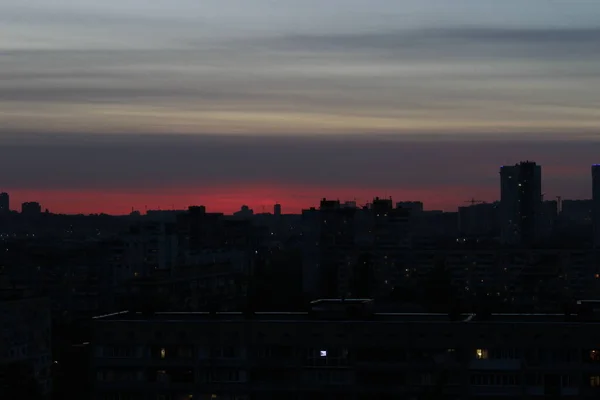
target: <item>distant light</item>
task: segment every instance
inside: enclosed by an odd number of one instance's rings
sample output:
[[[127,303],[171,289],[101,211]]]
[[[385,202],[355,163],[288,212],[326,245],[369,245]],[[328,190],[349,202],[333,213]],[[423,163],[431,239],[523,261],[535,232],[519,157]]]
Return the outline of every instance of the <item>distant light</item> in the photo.
[[[327,357],[327,351],[325,350],[321,350],[320,353],[320,357]]]

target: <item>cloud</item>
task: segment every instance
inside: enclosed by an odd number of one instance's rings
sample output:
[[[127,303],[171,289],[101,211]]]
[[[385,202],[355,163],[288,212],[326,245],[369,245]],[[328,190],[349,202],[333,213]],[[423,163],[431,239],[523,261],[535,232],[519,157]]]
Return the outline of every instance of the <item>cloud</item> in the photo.
[[[25,190],[104,190],[122,192],[141,190],[167,190],[171,188],[200,188],[242,185],[298,186],[376,188],[393,191],[403,188],[446,191],[456,187],[479,187],[483,190],[496,190],[498,186],[498,170],[500,165],[516,163],[525,159],[533,159],[557,174],[544,176],[548,192],[577,196],[589,193],[589,165],[595,162],[600,151],[600,142],[588,141],[570,142],[505,139],[483,140],[458,140],[432,134],[427,141],[417,137],[400,139],[389,136],[359,136],[338,138],[309,136],[305,137],[224,137],[216,135],[195,136],[177,135],[49,135],[48,136],[14,135],[0,146],[0,180],[6,188]]]
[[[553,29],[545,28],[533,29],[511,28],[474,28],[454,27],[438,29],[408,29],[392,31],[340,34],[298,35],[285,35],[265,42],[264,46],[271,46],[281,51],[341,52],[345,53],[362,52],[370,54],[380,54],[384,52],[387,57],[430,58],[459,58],[468,57],[477,59],[490,58],[561,58],[569,55],[597,59],[600,48],[600,28],[561,28]]]
[[[441,1],[430,2],[452,14],[440,14],[438,27],[422,22],[435,15],[416,1],[404,2],[401,8],[390,1],[378,0],[368,6],[357,0],[340,9],[340,1],[317,13],[314,7],[289,1],[279,3],[257,2],[248,18],[252,23],[241,30],[231,29],[250,7],[240,0],[234,12],[215,2],[185,2],[176,7],[166,2],[154,3],[135,15],[140,0],[110,1],[101,3],[55,0],[46,7],[13,7],[6,15],[22,15],[0,40],[0,116],[5,130],[53,132],[162,132],[272,134],[386,132],[405,134],[417,131],[475,132],[587,131],[600,123],[598,27],[553,28],[549,22],[536,28],[515,27],[514,20],[484,28],[466,28],[454,18],[470,11],[486,22],[485,8],[467,0],[445,7]],[[323,18],[339,11],[347,21],[372,7],[368,18],[371,23],[388,11],[385,23],[367,29],[362,19],[350,26],[333,17],[326,27]],[[260,22],[270,28],[240,38],[241,31]],[[540,14],[529,6],[522,6],[519,13],[535,20]],[[35,19],[59,22],[48,25],[33,23]],[[267,16],[282,18],[270,25]],[[502,7],[501,13],[516,14],[507,7]],[[414,17],[415,24],[398,23]],[[72,21],[63,26],[59,19]]]
[[[600,27],[596,28],[560,28],[550,29],[546,28],[530,29],[519,29],[477,28],[451,29],[439,30],[430,36],[437,38],[458,39],[491,42],[508,42],[512,43],[517,42],[521,43],[526,42],[537,44],[544,43],[591,43],[595,45],[600,44]]]

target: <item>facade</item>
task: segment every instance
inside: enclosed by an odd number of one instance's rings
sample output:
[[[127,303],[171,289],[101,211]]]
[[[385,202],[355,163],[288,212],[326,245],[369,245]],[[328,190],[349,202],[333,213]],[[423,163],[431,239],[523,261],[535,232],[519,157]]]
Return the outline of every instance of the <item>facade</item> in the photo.
[[[559,206],[558,201],[554,200],[546,200],[542,202],[541,207],[540,220],[538,225],[539,229],[538,236],[543,240],[551,237],[555,230],[558,219],[558,212]]]
[[[25,298],[12,289],[2,291],[0,301],[0,344],[0,371],[6,367],[11,368],[15,365],[19,365],[32,372],[42,394],[47,395],[52,391],[51,369],[52,365],[51,342],[51,315],[49,302],[42,298]],[[0,375],[0,381],[4,378]]]
[[[356,258],[356,223],[357,209],[341,207],[339,200],[331,200],[323,199],[320,204],[319,215],[319,221],[320,225],[318,243],[319,252],[318,271],[318,293],[326,297],[343,297],[352,291],[352,271]]]
[[[408,314],[374,313],[369,300],[316,300],[311,311],[304,313],[175,313],[145,315],[127,312],[95,318],[93,325],[93,346],[92,375],[95,382],[95,399],[142,399],[146,400],[233,399],[238,400],[271,399],[397,399],[430,398],[436,399],[563,398],[597,398],[600,392],[600,351],[597,338],[600,334],[600,324],[581,315],[492,315],[486,318],[465,314],[452,320],[445,314]]]
[[[500,168],[501,184],[501,201],[502,241],[507,244],[520,244],[529,245],[539,240],[542,210],[541,165],[527,161],[513,166],[504,166]]]
[[[312,299],[320,297],[334,298],[351,297],[386,297],[393,289],[393,282],[404,265],[402,258],[411,247],[412,243],[411,228],[411,210],[404,208],[393,208],[392,200],[375,198],[369,208],[346,207],[339,202],[323,199],[319,210],[307,210],[303,213],[304,225],[303,237],[304,283],[305,291],[313,295]]]
[[[405,208],[410,209],[413,214],[417,214],[418,213],[423,212],[424,208],[423,203],[419,201],[404,201],[402,202],[397,202],[396,204],[396,208]]]
[[[592,217],[593,201],[588,199],[580,200],[572,200],[568,199],[562,201],[559,218],[562,225],[567,226],[574,226],[578,228],[584,225],[588,225],[592,223]]]
[[[595,247],[600,247],[600,165],[592,165],[592,213],[593,235],[593,243]]]
[[[472,237],[497,237],[499,233],[499,203],[482,203],[464,207],[459,207],[459,229],[461,236]]]
[[[1,193],[0,194],[0,214],[5,214],[10,212],[10,198],[8,193],[3,192]]]
[[[35,202],[24,202],[26,203],[22,203],[21,210],[22,215],[29,216],[36,216],[40,214],[41,212],[41,206],[39,203]]]
[[[148,220],[133,223],[127,232],[121,235],[119,239],[111,243],[111,250],[110,266],[113,272],[113,284],[117,285],[129,279],[140,277],[146,277],[151,276],[159,271],[171,275],[177,263],[178,249],[177,235],[174,223]]]

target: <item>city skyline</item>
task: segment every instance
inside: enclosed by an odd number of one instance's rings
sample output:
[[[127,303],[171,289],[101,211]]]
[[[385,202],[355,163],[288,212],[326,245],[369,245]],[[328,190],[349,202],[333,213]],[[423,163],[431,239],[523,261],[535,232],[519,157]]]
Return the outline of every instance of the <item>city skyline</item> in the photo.
[[[163,210],[183,210],[195,205],[205,205],[209,212],[216,212],[231,214],[240,210],[242,206],[251,208],[255,213],[272,213],[275,205],[281,206],[283,214],[299,214],[303,210],[318,206],[320,199],[338,200],[342,202],[353,201],[360,206],[371,203],[374,198],[390,198],[397,202],[408,202],[417,201],[423,203],[425,210],[441,210],[447,212],[453,212],[467,205],[500,202],[502,198],[502,189],[506,183],[502,173],[515,168],[524,163],[535,163],[535,161],[522,161],[512,164],[502,164],[498,170],[499,174],[497,182],[498,196],[494,198],[479,195],[458,199],[454,205],[447,203],[448,207],[436,207],[440,200],[445,201],[445,193],[421,191],[411,193],[400,189],[391,192],[379,193],[375,190],[358,196],[355,188],[336,189],[336,194],[331,188],[321,187],[321,192],[314,197],[309,193],[301,191],[300,187],[284,188],[285,191],[275,192],[272,187],[264,187],[262,192],[257,191],[257,187],[243,188],[238,187],[238,192],[197,193],[193,191],[178,195],[172,192],[157,194],[140,192],[127,195],[105,192],[96,194],[96,200],[99,208],[92,210],[79,206],[90,207],[84,196],[89,196],[89,193],[73,192],[50,193],[57,197],[43,199],[48,192],[30,192],[23,196],[23,191],[17,191],[16,197],[13,192],[9,193],[10,197],[11,210],[17,211],[16,205],[32,201],[41,203],[43,209],[48,209],[52,212],[66,214],[84,214],[103,213],[117,215],[125,215],[132,211]],[[588,168],[588,188],[589,196],[576,196],[548,193],[543,183],[548,179],[547,173],[541,175],[542,186],[538,188],[542,200],[553,201],[557,199],[566,200],[595,200],[593,193],[596,179],[594,173],[598,168],[599,164],[591,164],[591,174]],[[257,203],[253,197],[245,198],[239,194],[244,192],[247,196],[259,193],[264,197]],[[278,199],[291,193],[295,195],[287,203]],[[150,203],[148,199],[162,199],[159,204]],[[48,204],[60,204],[59,209],[52,209]],[[130,205],[129,209],[122,208],[128,201]],[[538,163],[537,167],[540,173],[543,166]],[[558,171],[551,167],[542,169],[553,171]],[[432,197],[417,197],[425,193]],[[110,209],[115,204],[118,208]],[[299,191],[292,193],[290,189]],[[109,208],[101,208],[103,204]],[[7,191],[1,192],[4,196]]]

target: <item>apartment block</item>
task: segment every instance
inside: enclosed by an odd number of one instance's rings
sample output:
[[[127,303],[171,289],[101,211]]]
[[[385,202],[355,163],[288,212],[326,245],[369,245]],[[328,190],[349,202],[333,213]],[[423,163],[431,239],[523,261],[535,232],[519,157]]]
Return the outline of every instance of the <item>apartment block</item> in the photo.
[[[310,311],[299,313],[163,313],[147,314],[124,312],[94,319],[94,340],[93,377],[96,382],[95,399],[187,400],[192,399],[382,399],[415,398],[458,399],[539,398],[597,398],[600,394],[600,326],[592,315],[538,314],[491,315],[487,316],[464,315],[451,318],[444,314],[415,314],[375,313],[370,300],[315,300]]]

